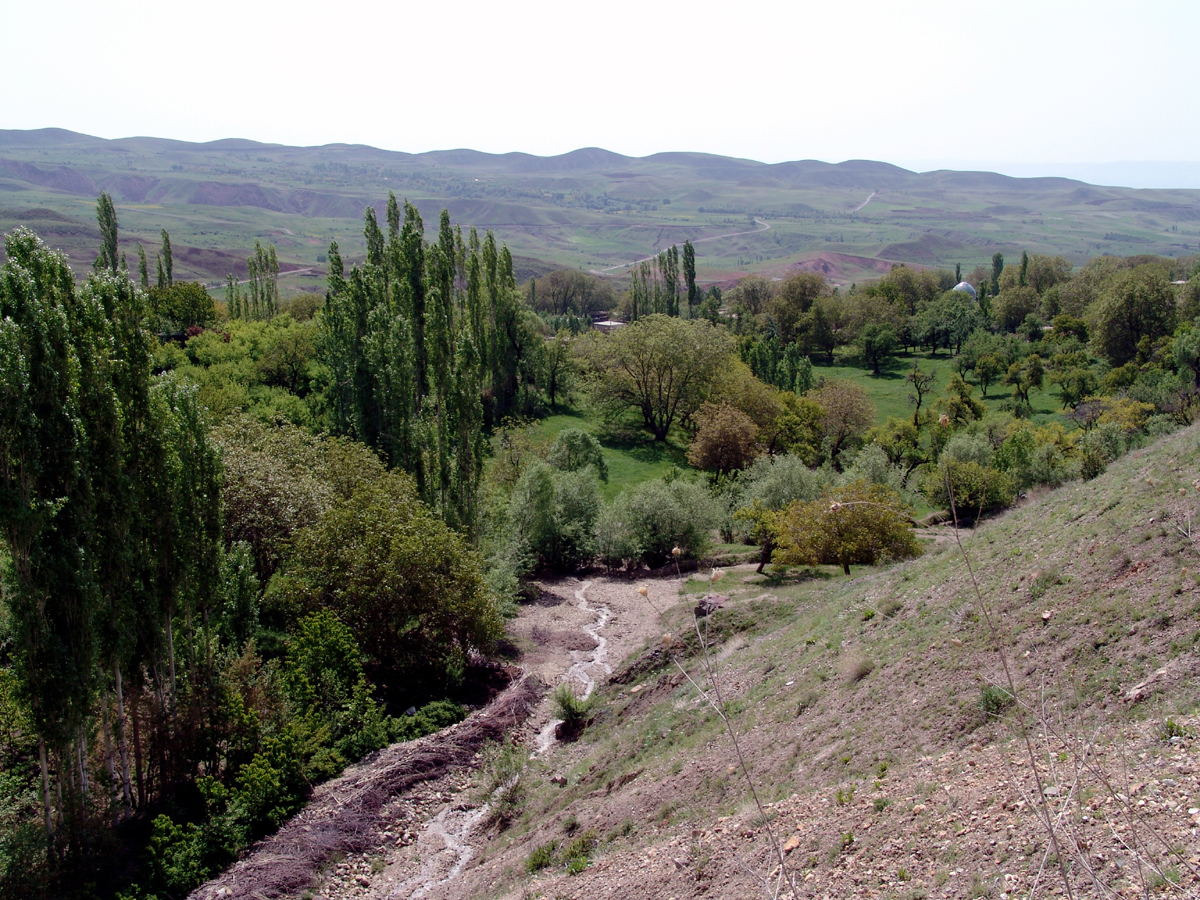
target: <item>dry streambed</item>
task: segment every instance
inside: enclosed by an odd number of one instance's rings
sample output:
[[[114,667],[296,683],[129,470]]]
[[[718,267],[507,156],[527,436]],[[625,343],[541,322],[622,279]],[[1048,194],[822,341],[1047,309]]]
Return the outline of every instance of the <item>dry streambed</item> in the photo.
[[[495,740],[523,742],[535,753],[553,753],[555,720],[547,689],[565,681],[584,699],[613,671],[610,663],[640,649],[658,630],[658,610],[678,596],[678,580],[635,582],[598,577],[587,581],[569,579],[541,584],[538,599],[522,607],[510,630],[526,648],[522,660],[523,677],[485,708],[451,729],[410,744],[395,745],[349,769],[343,776],[320,787],[307,807],[222,876],[196,890],[190,899],[308,897],[328,899],[416,900],[450,893],[477,853],[490,809],[468,791],[484,745]],[[638,585],[647,586],[652,601],[637,592]]]

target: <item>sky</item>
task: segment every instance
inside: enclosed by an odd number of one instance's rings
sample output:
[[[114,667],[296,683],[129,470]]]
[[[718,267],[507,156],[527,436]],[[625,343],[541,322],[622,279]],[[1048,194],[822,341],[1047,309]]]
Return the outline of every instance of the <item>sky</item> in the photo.
[[[359,143],[408,152],[457,148],[552,155],[591,145],[634,156],[680,149],[767,161],[877,159],[916,169],[981,168],[1015,174],[1103,175],[1085,180],[1136,187],[1200,187],[1200,92],[1196,91],[1195,36],[1200,33],[1200,3],[1195,0],[913,0],[737,1],[608,0],[604,3],[389,0],[167,3],[138,0],[1,0],[0,128],[60,127],[108,138],[145,135],[196,141],[235,137],[287,144]]]

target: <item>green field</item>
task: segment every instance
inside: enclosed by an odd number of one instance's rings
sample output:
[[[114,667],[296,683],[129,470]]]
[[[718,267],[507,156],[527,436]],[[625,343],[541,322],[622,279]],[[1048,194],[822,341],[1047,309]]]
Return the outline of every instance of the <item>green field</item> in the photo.
[[[664,153],[636,159],[592,148],[549,158],[456,151],[410,154],[346,145],[298,148],[236,140],[199,144],[138,137],[109,141],[55,129],[0,132],[0,232],[27,224],[70,255],[77,272],[89,267],[100,245],[93,204],[101,189],[114,196],[122,228],[122,248],[134,265],[139,241],[153,254],[163,226],[172,233],[177,275],[218,285],[228,272],[245,275],[245,258],[255,239],[276,244],[284,271],[284,293],[323,289],[325,254],[333,238],[351,263],[365,253],[360,217],[368,203],[382,211],[389,189],[417,205],[431,231],[443,206],[460,225],[490,229],[514,252],[520,279],[561,267],[582,268],[623,281],[629,263],[689,238],[696,246],[699,281],[729,284],[750,272],[781,278],[801,268],[821,272],[840,286],[880,276],[895,262],[972,269],[998,252],[1018,258],[1021,251],[1066,256],[1077,264],[1100,254],[1185,256],[1200,251],[1200,191],[1103,188],[1061,178],[1019,179],[986,173],[952,172],[915,173],[884,163],[859,161],[836,164],[808,161],[772,164],[693,153]]]
[[[638,432],[632,419],[622,422],[618,433],[605,428],[600,418],[575,409],[570,409],[539,420],[533,427],[533,438],[538,444],[549,445],[558,433],[567,428],[577,428],[595,435],[600,442],[609,471],[609,481],[601,485],[601,493],[606,501],[611,501],[621,490],[651,479],[661,478],[674,467],[684,470],[692,470],[686,458],[687,437],[676,430],[667,442],[655,442],[648,433]]]
[[[912,418],[913,405],[909,398],[913,394],[905,376],[916,362],[924,372],[933,371],[936,375],[933,392],[925,398],[924,404],[929,405],[944,393],[945,387],[954,373],[954,358],[944,351],[934,355],[927,353],[899,354],[879,377],[858,360],[856,351],[852,348],[841,348],[843,352],[835,354],[835,365],[825,365],[823,356],[814,360],[814,376],[850,381],[863,387],[869,394],[877,412],[876,424],[882,424],[890,418]],[[1053,393],[1045,389],[1031,393],[1032,419],[1038,423],[1061,417],[1062,407]],[[984,401],[990,414],[1002,412],[1005,403],[1012,400],[1011,389],[1001,384],[992,384]],[[975,398],[981,397],[976,387]]]

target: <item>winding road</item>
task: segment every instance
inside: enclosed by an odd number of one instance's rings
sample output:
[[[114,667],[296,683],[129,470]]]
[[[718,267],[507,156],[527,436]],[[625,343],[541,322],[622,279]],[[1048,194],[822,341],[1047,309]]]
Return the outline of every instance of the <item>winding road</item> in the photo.
[[[692,241],[693,245],[736,236],[762,233],[771,229],[769,223],[755,217],[754,222],[763,227],[748,230],[702,238]],[[597,270],[593,269],[590,273],[599,275],[608,272],[633,266],[656,258],[656,256],[650,256],[630,262]]]

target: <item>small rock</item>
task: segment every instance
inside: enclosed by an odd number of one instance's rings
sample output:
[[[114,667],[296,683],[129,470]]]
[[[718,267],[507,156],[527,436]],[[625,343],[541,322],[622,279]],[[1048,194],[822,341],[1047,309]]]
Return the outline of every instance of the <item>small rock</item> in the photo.
[[[709,593],[700,600],[695,608],[695,616],[700,617],[707,616],[719,609],[729,602],[729,597],[722,595]]]
[[[798,835],[794,835],[788,839],[783,846],[783,851],[790,854],[800,846],[800,839]]]

